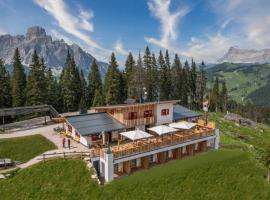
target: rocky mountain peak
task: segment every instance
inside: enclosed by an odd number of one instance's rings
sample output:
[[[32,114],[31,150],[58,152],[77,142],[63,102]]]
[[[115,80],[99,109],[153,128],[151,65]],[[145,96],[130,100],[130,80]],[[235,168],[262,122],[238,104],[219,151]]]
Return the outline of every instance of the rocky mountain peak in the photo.
[[[46,34],[46,32],[44,28],[37,26],[32,27],[28,28],[26,35],[19,35],[15,36],[9,35],[4,35],[0,36],[0,56],[7,65],[11,66],[14,52],[15,48],[18,48],[20,52],[22,63],[27,67],[31,64],[32,56],[35,49],[39,56],[44,58],[47,67],[52,69],[54,75],[59,76],[63,68],[68,51],[73,55],[77,66],[87,75],[91,69],[91,64],[95,58],[90,54],[83,50],[80,46],[75,44],[69,46],[63,39],[57,40],[52,40],[51,36]],[[107,70],[107,63],[97,61],[101,75],[104,76]]]
[[[46,33],[45,29],[41,28],[43,27],[36,26],[31,26],[33,27],[29,27],[27,30],[26,37],[27,40],[30,40],[34,38],[42,37],[46,37]]]
[[[228,62],[233,63],[259,63],[261,64],[266,63],[270,63],[270,49],[254,50],[256,49],[242,49],[236,46],[232,46],[234,47],[230,47],[228,51],[222,58],[218,59],[218,63]]]

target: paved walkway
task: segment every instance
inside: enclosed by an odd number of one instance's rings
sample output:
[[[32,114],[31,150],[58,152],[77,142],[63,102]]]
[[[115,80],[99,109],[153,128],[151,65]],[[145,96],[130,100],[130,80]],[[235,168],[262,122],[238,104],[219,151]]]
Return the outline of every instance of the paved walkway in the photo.
[[[62,148],[62,138],[59,134],[55,133],[53,129],[59,126],[59,124],[52,124],[54,125],[50,125],[38,128],[28,129],[30,130],[17,131],[13,133],[5,134],[0,134],[0,139],[13,138],[26,136],[35,135],[39,134],[42,135],[52,142],[56,145],[57,149],[44,152],[46,154],[54,153],[73,152],[90,152],[89,148],[88,148],[77,142],[73,140],[71,140],[71,147],[69,150],[67,147],[67,139],[66,142],[66,148]],[[41,154],[32,159],[27,162],[20,165],[18,165],[18,167],[23,168],[25,168],[42,161],[43,156]],[[56,154],[51,156],[52,157],[63,157],[63,155]]]

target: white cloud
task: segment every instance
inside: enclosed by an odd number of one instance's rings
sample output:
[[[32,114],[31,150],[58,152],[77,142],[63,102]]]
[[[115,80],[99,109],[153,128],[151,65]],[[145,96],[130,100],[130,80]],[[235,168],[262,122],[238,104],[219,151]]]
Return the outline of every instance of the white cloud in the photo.
[[[90,38],[88,34],[84,33],[84,31],[93,32],[94,30],[94,24],[89,21],[93,16],[93,12],[91,11],[86,11],[81,9],[78,16],[74,15],[71,14],[67,6],[63,0],[35,0],[35,1],[38,5],[44,9],[53,17],[54,17],[60,27],[68,33],[78,38],[83,41],[88,45],[89,45],[92,50],[95,49],[104,50],[102,51],[106,51],[108,50],[102,47],[96,42],[94,40]]]
[[[214,11],[216,11],[216,14],[222,18],[231,18],[232,21],[237,24],[235,30],[242,33],[242,35],[239,39],[242,43],[241,47],[254,48],[269,48],[270,44],[270,38],[268,37],[270,34],[270,16],[269,12],[270,2],[269,0],[259,0],[255,1],[253,0],[212,0],[212,6]]]
[[[197,62],[199,62],[203,60],[209,62],[216,62],[220,57],[226,53],[230,46],[233,46],[235,43],[231,39],[224,36],[219,33],[218,34],[211,36],[206,36],[206,40],[202,40],[198,38],[192,37],[190,42],[189,42],[187,50],[183,50],[182,52],[185,56],[189,57],[193,57]]]
[[[154,38],[150,37],[145,37],[146,41],[153,44],[163,48],[168,48],[172,46],[174,41],[176,41],[178,35],[177,32],[177,23],[178,25],[180,19],[186,15],[190,10],[187,6],[174,12],[170,12],[170,7],[171,1],[169,0],[149,0],[148,3],[148,7],[153,16],[156,18],[160,21],[161,34],[161,38],[159,39]]]
[[[124,48],[121,40],[117,40],[115,44],[115,47],[114,48],[116,53],[124,55],[128,55],[129,52],[126,50]]]
[[[54,40],[55,39],[59,40],[63,39],[67,44],[72,45],[74,43],[73,40],[66,36],[58,32],[57,30],[53,29],[49,31],[51,32],[50,33]]]

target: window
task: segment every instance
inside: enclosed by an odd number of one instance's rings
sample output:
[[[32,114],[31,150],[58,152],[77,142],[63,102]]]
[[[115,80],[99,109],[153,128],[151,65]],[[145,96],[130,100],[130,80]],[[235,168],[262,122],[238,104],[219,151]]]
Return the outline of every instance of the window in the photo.
[[[169,109],[163,109],[162,108],[161,113],[162,116],[169,115]]]
[[[144,118],[151,117],[152,117],[152,110],[148,110],[144,111]]]
[[[128,120],[131,120],[139,118],[138,117],[138,113],[136,112],[129,112],[128,115]]]

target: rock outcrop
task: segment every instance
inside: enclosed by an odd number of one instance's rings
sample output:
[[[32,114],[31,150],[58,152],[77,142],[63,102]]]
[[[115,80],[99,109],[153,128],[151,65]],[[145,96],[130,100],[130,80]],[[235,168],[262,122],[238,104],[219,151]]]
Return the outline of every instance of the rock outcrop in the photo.
[[[230,114],[226,114],[224,117],[225,120],[232,121],[239,124],[249,126],[255,126],[256,124],[255,122],[249,119],[245,118],[244,118],[240,115],[232,113],[228,113]]]

